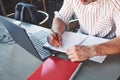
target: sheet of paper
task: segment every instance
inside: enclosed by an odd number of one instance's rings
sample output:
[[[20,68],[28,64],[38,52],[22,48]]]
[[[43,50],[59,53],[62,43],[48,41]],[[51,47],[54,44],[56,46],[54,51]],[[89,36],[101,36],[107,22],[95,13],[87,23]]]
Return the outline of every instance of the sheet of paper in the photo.
[[[88,40],[86,40],[81,44],[83,45],[87,45],[88,46],[98,44],[103,43],[109,40],[109,39],[100,38],[91,36],[90,36],[86,39]],[[103,62],[106,57],[107,56],[97,56],[90,58],[90,60],[95,61],[101,63]]]
[[[67,49],[73,46],[74,45],[79,45],[77,44],[83,45],[87,45],[88,46],[101,43],[108,41],[108,39],[106,39],[90,36],[79,33],[68,32],[64,32],[62,36],[63,40],[63,42],[61,43],[63,43],[62,47],[56,47],[52,46],[48,43],[47,42],[44,46],[54,50],[66,53]],[[96,56],[89,59],[96,62],[102,63],[106,57],[107,56]]]
[[[73,45],[77,45],[81,42],[86,39],[87,36],[85,35],[81,35],[78,33],[68,32],[64,32],[64,34],[62,36],[63,41],[62,42],[62,47],[56,47],[52,46],[48,43],[47,42],[44,46],[54,50],[66,53],[67,49],[73,46]]]

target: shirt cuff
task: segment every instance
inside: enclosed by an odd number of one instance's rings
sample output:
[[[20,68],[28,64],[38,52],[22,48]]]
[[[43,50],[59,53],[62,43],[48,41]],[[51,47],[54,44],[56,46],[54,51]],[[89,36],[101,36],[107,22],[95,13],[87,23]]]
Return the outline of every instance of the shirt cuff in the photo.
[[[68,21],[65,21],[63,17],[62,17],[58,11],[55,11],[54,14],[55,14],[55,18],[59,18],[66,24],[68,24]]]

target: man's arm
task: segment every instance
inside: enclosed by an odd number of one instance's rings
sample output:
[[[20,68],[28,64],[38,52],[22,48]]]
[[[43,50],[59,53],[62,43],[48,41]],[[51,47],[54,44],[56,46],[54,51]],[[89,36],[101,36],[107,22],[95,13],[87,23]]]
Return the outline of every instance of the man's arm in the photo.
[[[52,26],[52,30],[53,28],[54,32],[61,34],[65,31],[65,28],[66,24],[59,18],[54,18],[53,21]]]
[[[65,30],[65,27],[71,17],[74,13],[74,11],[72,7],[72,0],[64,0],[63,4],[60,10],[59,11],[58,13],[56,10],[55,14],[55,18],[53,20],[52,26],[52,30],[54,33],[55,34],[51,33],[47,38],[48,42],[53,46],[61,46],[62,44],[62,35]]]
[[[118,0],[111,0],[110,2],[112,3],[113,7],[113,15],[112,16],[115,23],[116,28],[116,32],[115,32],[117,37],[112,39],[108,42],[94,46],[95,47],[97,52],[96,53],[96,54],[101,55],[107,54],[108,55],[113,54],[120,53],[120,1]]]
[[[47,38],[48,42],[53,46],[60,47],[58,46],[62,46],[62,35],[65,30],[65,23],[59,18],[55,18],[53,19],[52,28],[52,32],[54,32],[50,34]]]
[[[90,46],[82,46],[76,45],[68,49],[66,54],[67,54],[69,59],[73,62],[78,61],[83,61],[89,59],[91,57],[96,56],[107,55],[116,54],[120,54],[120,37],[115,37],[117,38],[112,39],[109,41],[101,44]]]
[[[119,53],[120,55],[120,36],[118,37],[117,37],[113,39],[112,39],[109,41],[105,43],[100,44],[92,46],[91,48],[95,49],[95,53],[94,51],[95,55],[106,55],[115,54]]]
[[[62,34],[65,30],[66,23],[67,25],[69,21],[69,20],[72,16],[74,13],[74,11],[72,5],[73,5],[72,0],[64,0],[63,3],[63,4],[60,10],[59,11],[55,11],[55,18],[53,19],[52,28],[55,32],[60,33]]]

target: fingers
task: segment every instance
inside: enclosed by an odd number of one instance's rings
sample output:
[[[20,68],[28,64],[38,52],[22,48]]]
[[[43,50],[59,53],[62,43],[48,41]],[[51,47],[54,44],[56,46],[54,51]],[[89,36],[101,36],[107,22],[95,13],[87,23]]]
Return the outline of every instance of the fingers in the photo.
[[[73,53],[71,54],[69,54],[68,57],[72,62],[79,61],[78,57]]]
[[[68,49],[66,54],[67,54],[69,59],[73,62],[78,61],[77,58],[75,51],[74,52],[73,47],[72,47]]]
[[[72,58],[71,61],[74,62],[79,61],[77,58]]]
[[[66,54],[67,54],[69,59],[73,62],[78,61],[83,61],[88,59],[89,57],[88,58],[89,54],[87,52],[88,49],[85,47],[83,50],[83,47],[79,46],[74,46],[68,49]]]
[[[56,46],[57,47],[61,46],[62,42],[62,38],[60,34],[59,36],[56,32],[56,34],[50,34],[47,38],[48,43],[52,45],[52,46]]]

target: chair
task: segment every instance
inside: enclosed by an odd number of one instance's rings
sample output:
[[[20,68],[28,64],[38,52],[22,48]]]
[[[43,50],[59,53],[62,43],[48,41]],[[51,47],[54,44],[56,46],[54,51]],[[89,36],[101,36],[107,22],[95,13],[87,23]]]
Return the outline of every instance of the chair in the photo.
[[[6,16],[6,14],[3,2],[4,1],[0,0],[0,7],[4,16]]]
[[[41,26],[46,27],[47,29],[48,25],[48,21],[49,17],[48,13],[44,12],[45,11],[38,10],[37,13],[38,11],[39,15],[42,15],[42,21],[40,21],[38,25]],[[10,13],[12,14],[8,14],[7,17],[12,18],[14,18],[14,14],[16,13]]]
[[[43,10],[46,12],[47,11],[46,4],[47,1],[51,1],[50,0],[31,0],[31,4],[34,4],[36,2],[42,3],[43,7]],[[54,2],[55,2],[56,5],[58,1],[59,0],[52,0]]]
[[[48,28],[48,21],[49,17],[48,13],[47,13],[43,11],[38,10],[39,13],[43,15],[43,19],[40,23],[39,21],[39,26],[43,26]]]
[[[42,2],[44,11],[46,12],[46,0],[37,0],[38,2]]]

